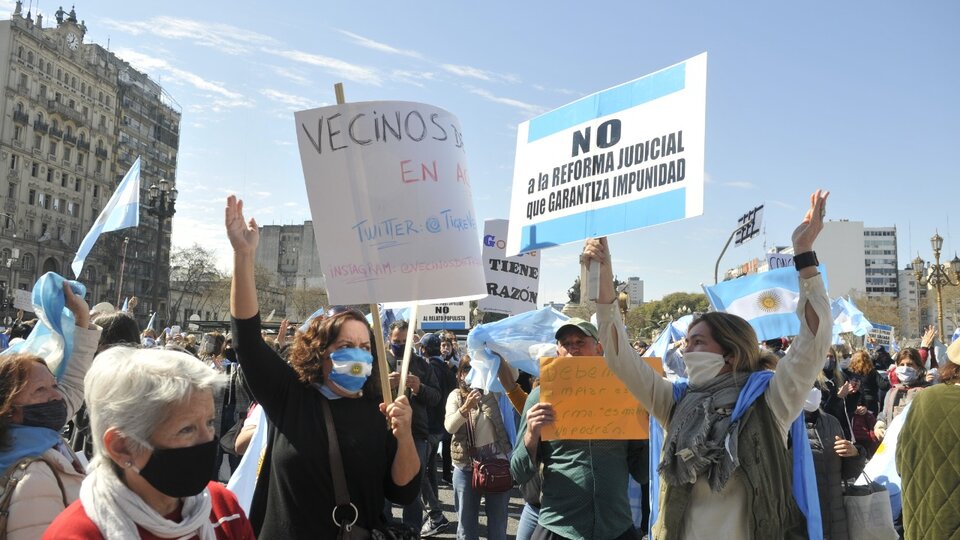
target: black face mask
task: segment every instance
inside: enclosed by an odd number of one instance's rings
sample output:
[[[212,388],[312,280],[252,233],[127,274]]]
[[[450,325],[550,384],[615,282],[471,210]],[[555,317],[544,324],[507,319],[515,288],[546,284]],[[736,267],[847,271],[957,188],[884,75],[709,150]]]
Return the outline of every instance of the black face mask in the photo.
[[[42,403],[20,406],[23,416],[22,425],[27,426],[47,428],[58,432],[63,428],[67,421],[67,406],[65,400],[60,399]]]
[[[190,447],[163,449],[155,449],[146,465],[139,473],[150,485],[167,496],[176,498],[194,496],[202,492],[213,478],[213,471],[218,445],[218,441],[216,437],[211,441]]]

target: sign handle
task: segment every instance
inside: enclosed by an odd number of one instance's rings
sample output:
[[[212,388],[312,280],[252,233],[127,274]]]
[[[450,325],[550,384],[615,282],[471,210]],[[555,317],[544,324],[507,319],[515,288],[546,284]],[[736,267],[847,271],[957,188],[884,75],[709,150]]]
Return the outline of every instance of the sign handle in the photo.
[[[408,331],[400,370],[400,378],[397,396],[404,395],[406,388],[406,382],[409,372],[409,366],[412,354],[412,345],[414,333],[413,329],[418,319],[418,303],[415,303],[411,306],[409,315],[411,323]]]
[[[593,302],[596,302],[599,296],[599,267],[596,261],[592,260],[588,264],[587,281],[587,299]]]
[[[379,305],[376,303],[370,303],[370,309],[376,346],[376,354],[378,366],[380,382],[384,403],[388,405],[393,402],[393,397],[390,386],[389,379],[389,367],[386,360],[386,354],[383,330],[380,315]],[[339,82],[334,84],[334,88],[337,104],[340,105],[345,104],[343,84]]]

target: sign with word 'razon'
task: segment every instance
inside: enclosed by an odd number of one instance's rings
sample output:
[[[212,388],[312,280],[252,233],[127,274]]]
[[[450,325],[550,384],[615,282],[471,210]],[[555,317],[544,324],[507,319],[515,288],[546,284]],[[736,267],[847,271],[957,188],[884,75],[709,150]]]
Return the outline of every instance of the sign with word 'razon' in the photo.
[[[540,267],[540,251],[533,251],[512,257],[506,257],[506,240],[508,228],[507,219],[485,220],[482,252],[484,263],[484,271],[486,279],[487,296],[479,301],[479,308],[484,311],[513,315],[537,309],[538,290]]]
[[[519,125],[510,211],[507,255],[511,255],[701,215],[703,211],[704,146],[707,57],[705,53],[668,68],[581,99]]]
[[[429,105],[410,102],[380,101],[351,103],[297,112],[295,120],[299,147],[318,249],[324,260],[322,267],[330,304],[476,299],[484,295],[484,278],[478,242],[478,229],[460,123],[450,112]]]

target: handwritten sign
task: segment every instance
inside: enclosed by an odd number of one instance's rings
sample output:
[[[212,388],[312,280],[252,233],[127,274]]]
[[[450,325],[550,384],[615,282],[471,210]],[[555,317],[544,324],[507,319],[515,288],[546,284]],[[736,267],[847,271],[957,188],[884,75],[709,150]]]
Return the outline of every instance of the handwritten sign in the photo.
[[[487,296],[479,301],[478,306],[483,311],[513,315],[537,309],[538,291],[540,268],[540,255],[538,250],[512,257],[506,257],[506,240],[508,229],[507,219],[485,220],[482,252],[486,282]]]
[[[469,302],[453,302],[449,303],[437,304],[419,306],[418,323],[419,328],[426,331],[441,330],[466,330],[470,328],[470,309]]]
[[[895,327],[887,325],[873,323],[873,328],[869,333],[868,337],[872,340],[868,345],[868,348],[872,349],[876,346],[882,346],[888,349],[890,348],[893,342],[895,333]]]
[[[740,246],[745,242],[758,236],[761,231],[764,205],[760,205],[748,211],[738,219],[738,229],[735,236],[735,246]]]
[[[649,417],[647,412],[627,389],[623,382],[613,374],[602,357],[562,357],[558,358],[541,358],[541,388],[540,401],[551,403],[555,409],[556,421],[542,429],[541,436],[543,440],[568,439],[600,439],[627,440],[648,438]],[[659,358],[643,358],[658,374],[663,375],[662,363]]]
[[[457,119],[447,111],[428,105],[410,102],[379,101],[351,103],[297,112],[295,118],[299,147],[318,249],[324,259],[323,269],[330,304],[355,304],[398,301],[440,301],[477,299],[484,294],[482,261],[477,241],[478,227],[473,203],[462,130]]]
[[[767,258],[768,268],[771,270],[781,268],[794,267],[793,254],[781,253],[767,253]]]
[[[703,211],[703,184],[706,83],[706,53],[679,64],[613,88],[588,96],[519,125],[510,212],[507,251],[509,255],[621,232],[700,215]]]
[[[17,289],[13,289],[13,308],[21,310],[25,312],[33,312],[34,307],[32,301],[32,291]]]

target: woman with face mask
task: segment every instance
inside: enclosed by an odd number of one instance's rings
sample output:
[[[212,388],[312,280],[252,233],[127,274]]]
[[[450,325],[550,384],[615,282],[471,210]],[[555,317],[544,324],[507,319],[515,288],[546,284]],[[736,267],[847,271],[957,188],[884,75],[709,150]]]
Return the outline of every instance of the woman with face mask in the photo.
[[[857,385],[852,380],[848,380],[849,373],[841,366],[844,364],[849,365],[849,361],[844,361],[840,355],[836,347],[829,347],[822,371],[818,376],[814,386],[821,391],[821,408],[839,421],[843,429],[844,437],[848,439],[852,438],[852,429],[847,419],[852,415],[856,407],[856,400],[860,395],[852,395]]]
[[[880,439],[884,437],[886,428],[920,392],[928,385],[925,379],[926,374],[923,361],[918,350],[913,348],[904,348],[896,355],[893,379],[897,381],[888,391],[883,401],[883,409],[877,417],[877,421],[874,428],[875,435]]]
[[[185,353],[167,350],[151,350],[114,347],[98,356],[84,381],[94,441],[94,457],[80,491],[80,498],[58,516],[44,534],[43,539],[69,538],[89,540],[178,538],[195,540],[254,539],[253,531],[235,496],[213,480],[213,465],[218,444],[215,434],[214,393],[224,385],[224,376]]]
[[[31,354],[15,353],[0,355],[0,470],[6,478],[17,481],[11,493],[5,493],[0,515],[4,515],[6,538],[14,540],[39,538],[51,521],[78,497],[84,470],[80,460],[60,435],[60,431],[83,403],[83,379],[93,359],[100,335],[100,328],[90,324],[89,306],[65,284],[64,291],[66,307],[74,314],[75,322],[72,353],[62,378],[58,382],[44,360]]]
[[[605,239],[588,240],[581,258],[582,264],[600,263],[600,289],[597,303],[600,338],[607,364],[648,411],[666,428],[659,468],[659,501],[652,539],[713,538],[761,539],[770,538],[814,538],[822,526],[808,506],[816,496],[799,484],[794,492],[792,450],[804,451],[804,446],[787,446],[787,430],[803,430],[799,417],[809,390],[822,369],[833,331],[829,302],[812,247],[822,227],[828,193],[819,190],[812,195],[808,212],[793,234],[794,259],[799,272],[799,333],[773,372],[766,371],[755,331],[744,319],[731,314],[714,312],[701,315],[689,324],[684,360],[689,381],[685,387],[663,379],[636,355],[625,332],[616,302],[610,253]],[[736,408],[741,397],[752,404]],[[813,470],[801,469],[800,474],[813,474]],[[809,510],[805,516],[801,504]]]
[[[231,295],[232,335],[236,354],[252,394],[275,427],[270,434],[249,516],[259,538],[336,538],[349,524],[352,530],[383,530],[384,498],[401,505],[409,504],[420,494],[420,461],[411,431],[412,411],[407,397],[402,395],[387,407],[382,402],[377,363],[373,355],[373,333],[362,314],[351,310],[312,320],[304,331],[298,332],[288,354],[289,366],[262,338],[254,270],[259,231],[254,219],[244,220],[243,203],[232,196],[227,199],[225,226],[235,254]],[[331,424],[337,441],[332,454],[327,425]],[[334,479],[341,474],[345,477],[346,494]],[[351,503],[337,506],[337,491]]]

